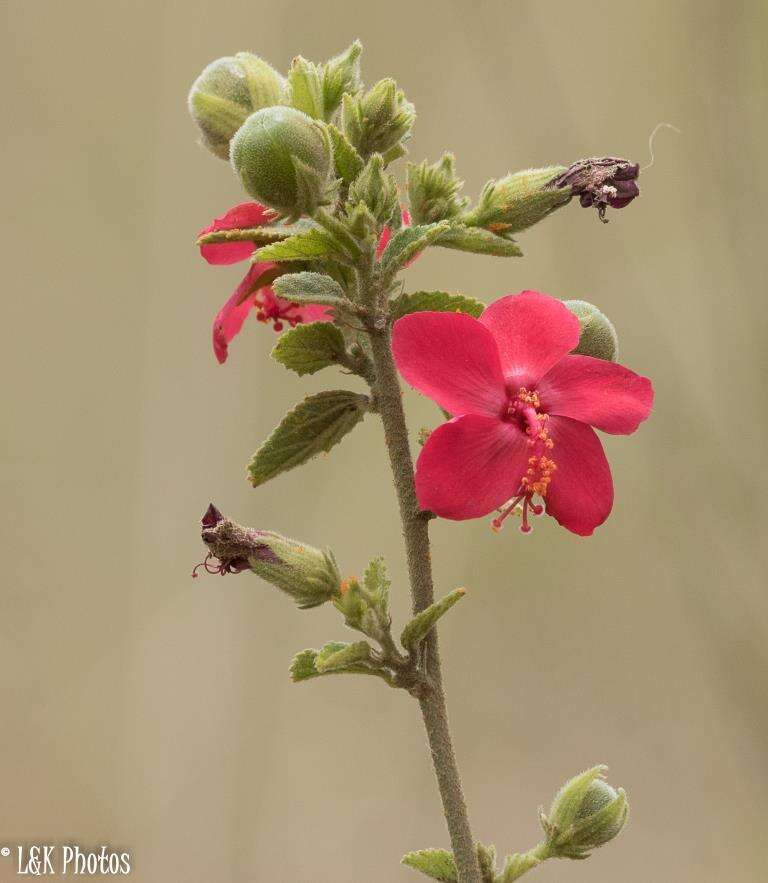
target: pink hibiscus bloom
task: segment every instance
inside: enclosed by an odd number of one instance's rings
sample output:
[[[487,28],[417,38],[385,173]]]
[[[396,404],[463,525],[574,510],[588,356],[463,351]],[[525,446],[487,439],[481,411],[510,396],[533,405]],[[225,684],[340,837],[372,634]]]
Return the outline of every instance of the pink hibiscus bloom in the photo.
[[[219,363],[225,362],[228,355],[228,344],[240,331],[251,309],[255,310],[257,321],[272,322],[275,331],[281,331],[286,323],[292,327],[302,322],[330,321],[331,317],[323,305],[300,305],[277,297],[269,284],[281,272],[277,263],[256,263],[251,265],[245,277],[214,318],[212,334],[214,352]],[[274,213],[258,203],[250,202],[237,205],[200,232],[199,237],[210,232],[234,229],[247,229],[270,224],[274,219]],[[225,242],[200,245],[201,256],[209,263],[217,265],[231,264],[249,259],[255,250],[255,243],[246,241]]]
[[[492,525],[497,530],[510,512],[522,506],[522,531],[529,532],[528,513],[541,514],[544,510],[572,532],[587,537],[609,516],[613,502],[613,482],[601,442],[592,427],[614,434],[631,434],[650,413],[653,397],[651,382],[620,365],[586,356],[570,354],[580,340],[580,322],[560,301],[532,290],[501,298],[486,308],[479,319],[461,313],[419,312],[402,317],[394,324],[392,346],[395,359],[403,378],[454,416],[430,435],[418,459],[415,478],[419,505],[439,516],[455,520],[473,519],[500,510]],[[533,504],[533,496],[538,496],[544,505]]]

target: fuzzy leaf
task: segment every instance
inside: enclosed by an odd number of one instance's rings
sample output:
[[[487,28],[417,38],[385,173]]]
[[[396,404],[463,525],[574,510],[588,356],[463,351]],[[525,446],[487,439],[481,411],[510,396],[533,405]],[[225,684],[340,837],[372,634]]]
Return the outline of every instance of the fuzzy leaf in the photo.
[[[258,246],[262,246],[284,240],[292,236],[306,231],[310,225],[306,222],[293,224],[264,226],[253,228],[239,228],[215,231],[203,234],[198,239],[195,244],[199,245],[244,241],[252,242]]]
[[[403,267],[420,252],[437,240],[449,230],[451,224],[447,221],[433,224],[404,227],[394,234],[381,257],[381,268],[383,276],[391,278]]]
[[[259,249],[253,256],[254,261],[263,262],[270,261],[279,262],[284,261],[330,259],[342,262],[347,262],[348,258],[343,247],[326,229],[311,228],[305,231],[265,246]]]
[[[439,619],[467,593],[465,588],[457,588],[415,616],[405,627],[401,636],[401,643],[408,649],[416,648],[424,639]]]
[[[273,291],[280,297],[293,302],[305,304],[323,304],[333,306],[340,305],[345,299],[342,287],[331,277],[322,273],[310,272],[282,274],[273,284]]]
[[[451,852],[441,849],[427,849],[406,854],[401,861],[401,863],[421,872],[427,876],[442,883],[458,883],[458,873],[454,858]]]
[[[439,246],[467,252],[505,257],[517,257],[522,256],[522,252],[513,240],[504,238],[481,228],[469,227],[454,225],[440,235],[434,244]]]
[[[430,311],[461,312],[478,318],[484,310],[486,305],[480,301],[463,295],[439,291],[420,291],[411,293],[406,293],[393,300],[390,306],[390,316],[393,321],[407,314],[423,311]]]
[[[338,363],[345,351],[345,343],[343,334],[337,327],[328,322],[315,322],[307,324],[301,324],[281,335],[271,354],[274,359],[301,376],[315,373],[321,369]]]
[[[317,661],[321,654],[325,654],[326,659],[334,653],[343,651],[349,645],[343,642],[329,642],[319,651],[312,649],[306,649],[297,654],[292,661],[289,671],[292,680],[297,683],[326,675],[343,674],[362,674],[382,676],[380,672],[370,667],[363,665],[350,664],[345,667],[322,671],[317,668]]]
[[[308,397],[291,410],[254,455],[249,465],[248,470],[252,486],[257,487],[279,474],[302,464],[322,452],[327,452],[361,421],[368,408],[369,402],[366,396],[346,391],[326,391]]]
[[[478,841],[476,844],[476,850],[482,878],[484,883],[495,883],[496,867],[496,850],[494,845],[486,846]]]
[[[344,183],[348,185],[352,183],[364,166],[363,159],[344,133],[333,125],[329,125],[328,130],[332,141],[336,171]]]
[[[324,119],[324,94],[322,76],[318,66],[298,55],[293,61],[288,77],[291,105],[297,109],[316,119]]]
[[[361,89],[360,76],[360,64],[359,60],[363,47],[359,40],[355,40],[346,51],[330,60],[323,65],[323,86],[325,118],[329,120],[341,104],[342,97],[345,93],[350,94],[355,94]]]
[[[379,557],[371,560],[365,572],[363,579],[365,587],[372,598],[379,614],[384,618],[388,617],[389,609],[389,591],[391,583],[387,576],[386,566],[383,558]]]
[[[315,660],[315,667],[318,673],[323,674],[335,671],[348,670],[353,667],[368,663],[371,659],[371,647],[365,640],[353,643],[345,643],[333,642],[325,645],[318,654]]]

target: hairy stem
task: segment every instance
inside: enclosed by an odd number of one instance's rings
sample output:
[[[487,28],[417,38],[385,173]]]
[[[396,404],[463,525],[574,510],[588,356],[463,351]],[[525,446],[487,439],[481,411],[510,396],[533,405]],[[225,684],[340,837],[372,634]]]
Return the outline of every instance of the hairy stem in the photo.
[[[399,383],[391,352],[388,328],[371,330],[371,343],[376,376],[376,401],[382,420],[402,521],[414,614],[420,612],[434,602],[434,596],[427,517],[419,510],[413,478],[413,465]],[[460,883],[481,883],[481,876],[450,733],[442,679],[437,634],[434,629],[424,642],[422,665],[428,686],[420,691],[419,699],[452,846]]]

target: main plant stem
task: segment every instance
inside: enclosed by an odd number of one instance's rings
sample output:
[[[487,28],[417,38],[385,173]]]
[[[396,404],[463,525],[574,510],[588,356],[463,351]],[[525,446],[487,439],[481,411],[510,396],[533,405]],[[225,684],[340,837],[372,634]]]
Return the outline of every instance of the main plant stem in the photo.
[[[406,549],[412,599],[413,612],[418,613],[434,602],[434,593],[427,518],[419,509],[414,484],[412,459],[398,378],[391,351],[389,328],[371,330],[371,343],[376,376],[375,389],[377,406],[382,420],[399,506]],[[427,685],[420,691],[419,700],[458,872],[459,883],[482,883],[481,875],[450,733],[441,670],[437,634],[434,629],[425,641],[422,663]]]

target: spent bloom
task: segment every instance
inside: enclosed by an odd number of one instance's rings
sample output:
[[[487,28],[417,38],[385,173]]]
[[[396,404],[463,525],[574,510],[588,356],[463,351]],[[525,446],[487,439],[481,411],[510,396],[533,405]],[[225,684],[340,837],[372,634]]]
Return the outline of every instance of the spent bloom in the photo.
[[[269,284],[283,271],[278,263],[252,263],[241,282],[216,315],[214,319],[212,334],[214,353],[220,363],[226,362],[228,354],[228,344],[240,331],[249,313],[254,309],[258,322],[271,322],[275,331],[282,331],[286,324],[292,327],[300,323],[331,320],[326,308],[318,305],[299,305],[276,296]],[[274,223],[275,214],[260,203],[247,202],[235,206],[200,232],[199,236],[214,232],[254,228]],[[229,241],[217,243],[200,243],[201,256],[210,264],[225,265],[250,259],[256,247],[252,241]]]
[[[509,513],[522,506],[522,531],[530,531],[528,513],[541,514],[544,510],[570,531],[586,536],[607,519],[613,505],[613,484],[609,466],[595,428],[611,434],[631,434],[649,414],[653,398],[651,382],[618,364],[570,352],[579,344],[580,326],[578,318],[556,299],[532,290],[495,300],[477,319],[463,313],[419,312],[402,317],[394,324],[392,346],[395,359],[403,378],[454,416],[430,435],[418,458],[415,480],[420,507],[452,520],[472,519],[500,510],[492,525],[498,529]]]

